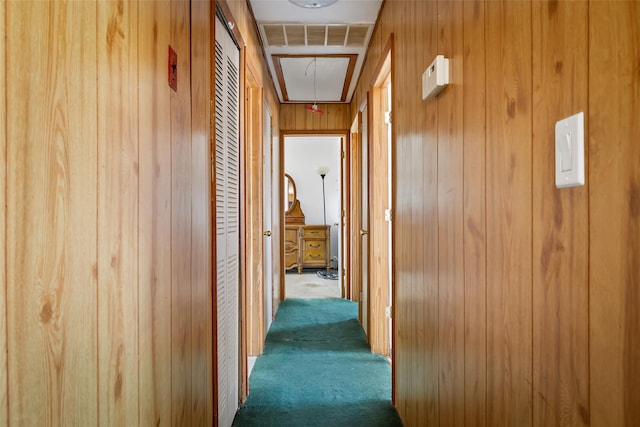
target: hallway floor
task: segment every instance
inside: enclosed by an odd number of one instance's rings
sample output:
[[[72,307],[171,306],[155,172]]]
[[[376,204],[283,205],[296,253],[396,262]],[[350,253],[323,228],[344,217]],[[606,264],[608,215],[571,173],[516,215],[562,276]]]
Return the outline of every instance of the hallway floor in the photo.
[[[391,368],[385,357],[371,354],[364,332],[357,319],[357,304],[338,298],[317,298],[313,299],[288,299],[282,302],[275,320],[267,336],[264,353],[257,360],[249,381],[249,395],[245,404],[240,408],[233,423],[235,427],[270,426],[402,426],[396,411],[390,404],[391,390]]]
[[[301,275],[295,272],[285,273],[285,292],[286,298],[341,298],[340,284],[340,280],[329,280],[321,278],[317,275],[315,271],[311,272],[304,271]]]

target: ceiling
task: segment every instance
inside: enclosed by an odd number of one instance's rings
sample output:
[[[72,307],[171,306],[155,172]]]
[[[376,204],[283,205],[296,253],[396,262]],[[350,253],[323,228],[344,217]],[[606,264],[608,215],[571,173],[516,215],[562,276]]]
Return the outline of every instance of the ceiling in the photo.
[[[382,4],[382,0],[338,0],[329,6],[316,8],[299,7],[288,0],[249,0],[258,28],[267,62],[275,83],[279,98],[281,103],[349,103],[361,70],[368,45]],[[322,2],[327,0],[297,0],[295,1]]]

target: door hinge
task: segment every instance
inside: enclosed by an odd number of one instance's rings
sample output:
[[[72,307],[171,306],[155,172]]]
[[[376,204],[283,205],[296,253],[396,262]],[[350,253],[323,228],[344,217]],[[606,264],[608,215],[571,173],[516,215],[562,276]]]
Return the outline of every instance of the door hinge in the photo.
[[[392,111],[385,111],[384,114],[384,123],[388,125],[392,123]]]
[[[385,309],[385,314],[386,318],[391,319],[393,315],[392,306],[386,306]]]
[[[346,156],[345,151],[342,151],[341,154],[342,155],[342,159],[344,159]]]
[[[386,208],[384,214],[385,216],[385,221],[390,222],[393,220],[393,212],[391,208],[387,209]]]

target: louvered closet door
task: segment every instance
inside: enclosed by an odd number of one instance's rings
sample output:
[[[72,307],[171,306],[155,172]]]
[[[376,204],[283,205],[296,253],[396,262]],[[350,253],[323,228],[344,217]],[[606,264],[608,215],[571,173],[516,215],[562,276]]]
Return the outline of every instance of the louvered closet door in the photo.
[[[216,290],[217,313],[218,395],[218,425],[222,427],[231,426],[238,405],[239,371],[239,173],[240,158],[239,141],[239,52],[221,21],[217,19],[216,27],[215,66],[215,110],[216,114],[215,133],[216,220],[217,285]]]

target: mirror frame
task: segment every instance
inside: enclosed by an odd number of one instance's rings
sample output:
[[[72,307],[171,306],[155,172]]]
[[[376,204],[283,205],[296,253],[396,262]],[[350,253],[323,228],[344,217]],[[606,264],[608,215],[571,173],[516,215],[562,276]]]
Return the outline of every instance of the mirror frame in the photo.
[[[295,182],[289,174],[285,173],[284,176],[285,180],[285,184],[286,184],[288,178],[289,184],[293,189],[293,199],[288,206],[288,209],[285,210],[285,215],[290,214],[295,207],[297,199],[297,191],[296,187]],[[285,199],[286,203],[289,203],[289,188],[285,185],[285,189],[284,193],[286,198]]]

